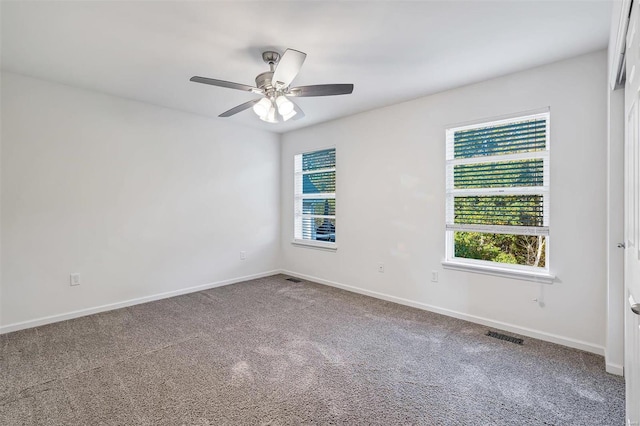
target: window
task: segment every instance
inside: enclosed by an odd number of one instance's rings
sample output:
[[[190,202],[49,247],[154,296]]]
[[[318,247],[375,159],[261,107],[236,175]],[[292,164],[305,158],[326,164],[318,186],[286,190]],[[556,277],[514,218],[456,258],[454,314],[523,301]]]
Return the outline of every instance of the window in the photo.
[[[447,129],[446,166],[446,234],[447,248],[445,264],[463,264],[480,269],[510,270],[543,275],[548,273],[549,221],[549,112],[542,113]]]
[[[335,247],[336,237],[336,209],[335,200],[336,178],[336,149],[332,148],[295,155],[294,161],[295,179],[295,215],[294,242],[331,248]]]

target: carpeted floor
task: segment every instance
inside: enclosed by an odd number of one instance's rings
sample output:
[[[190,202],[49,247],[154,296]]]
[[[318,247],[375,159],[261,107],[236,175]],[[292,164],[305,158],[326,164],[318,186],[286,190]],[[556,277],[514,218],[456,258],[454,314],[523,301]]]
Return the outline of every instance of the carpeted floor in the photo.
[[[522,346],[485,336],[486,327],[308,282],[293,283],[278,275],[8,334],[1,336],[0,424],[5,425],[226,425],[364,424],[481,425],[623,425],[624,421],[624,379],[605,373],[603,357],[527,338]]]

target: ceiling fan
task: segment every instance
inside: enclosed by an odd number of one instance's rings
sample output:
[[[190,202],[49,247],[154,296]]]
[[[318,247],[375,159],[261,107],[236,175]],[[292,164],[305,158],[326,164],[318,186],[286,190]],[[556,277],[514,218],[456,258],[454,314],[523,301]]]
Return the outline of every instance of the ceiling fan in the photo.
[[[276,51],[265,51],[262,55],[263,61],[269,65],[270,70],[259,74],[255,79],[256,87],[232,82],[196,76],[192,77],[189,81],[245,91],[263,95],[263,97],[246,102],[220,114],[219,117],[229,117],[252,107],[260,119],[269,123],[276,123],[288,120],[292,118],[297,119],[304,117],[302,110],[288,98],[296,97],[331,96],[335,95],[352,94],[354,84],[330,84],[290,87],[292,82],[298,74],[307,55],[302,52],[292,49],[287,49],[282,56]]]

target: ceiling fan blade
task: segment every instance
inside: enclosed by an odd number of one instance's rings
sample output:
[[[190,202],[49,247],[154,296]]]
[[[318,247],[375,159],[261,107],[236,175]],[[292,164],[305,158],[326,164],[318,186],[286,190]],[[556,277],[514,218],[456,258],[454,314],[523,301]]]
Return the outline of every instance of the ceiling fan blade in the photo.
[[[301,97],[328,96],[350,94],[353,92],[354,86],[353,84],[327,84],[323,85],[319,85],[303,86],[292,88],[289,91],[288,96]]]
[[[243,111],[252,107],[262,99],[260,98],[258,99],[251,100],[247,102],[246,102],[226,111],[219,115],[219,117],[229,117]]]
[[[288,87],[298,74],[307,56],[305,53],[292,49],[287,49],[280,59],[277,65],[272,78],[272,84],[278,89]]]
[[[262,93],[262,90],[256,87],[251,86],[237,83],[203,77],[195,76],[190,79],[190,81],[200,83],[222,87],[257,93]]]

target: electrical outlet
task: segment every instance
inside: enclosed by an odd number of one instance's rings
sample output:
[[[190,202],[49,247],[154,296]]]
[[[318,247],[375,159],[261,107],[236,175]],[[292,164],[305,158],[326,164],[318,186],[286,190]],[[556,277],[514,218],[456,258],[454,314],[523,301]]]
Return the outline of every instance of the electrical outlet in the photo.
[[[378,263],[378,272],[380,273],[384,273],[384,266],[381,262],[379,265]]]
[[[240,251],[240,260],[246,260],[246,251]]]
[[[80,274],[78,273],[74,273],[70,274],[70,285],[72,286],[76,286],[80,285]]]
[[[438,282],[438,271],[433,270],[431,273],[431,281],[434,282]]]

